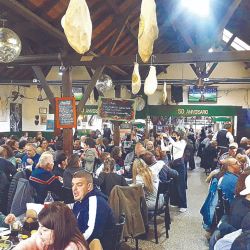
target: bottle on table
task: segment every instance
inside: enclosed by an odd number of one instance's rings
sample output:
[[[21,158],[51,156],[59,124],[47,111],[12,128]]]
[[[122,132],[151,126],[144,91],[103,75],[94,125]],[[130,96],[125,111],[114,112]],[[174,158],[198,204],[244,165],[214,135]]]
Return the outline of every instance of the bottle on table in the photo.
[[[52,196],[51,191],[48,191],[48,193],[44,201],[44,205],[49,204],[54,202],[54,200]]]

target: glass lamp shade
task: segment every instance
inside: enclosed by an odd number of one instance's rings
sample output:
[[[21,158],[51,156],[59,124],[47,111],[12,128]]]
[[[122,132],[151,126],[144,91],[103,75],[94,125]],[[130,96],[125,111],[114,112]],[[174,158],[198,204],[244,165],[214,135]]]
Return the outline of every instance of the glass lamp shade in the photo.
[[[7,28],[0,28],[0,62],[4,63],[8,63],[13,61],[20,55],[21,49],[21,41],[17,34],[11,30]]]
[[[112,78],[111,80],[110,76],[103,74],[105,75],[101,75],[101,76],[98,80],[96,84],[96,86],[97,90],[101,92],[102,94],[105,91],[107,91],[111,89],[113,85]]]

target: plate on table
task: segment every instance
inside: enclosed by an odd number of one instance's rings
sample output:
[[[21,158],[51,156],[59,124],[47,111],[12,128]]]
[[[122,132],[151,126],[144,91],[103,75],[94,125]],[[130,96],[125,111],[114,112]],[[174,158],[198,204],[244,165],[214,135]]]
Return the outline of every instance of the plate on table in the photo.
[[[13,245],[11,241],[7,240],[0,240],[0,250],[10,250],[11,249]]]
[[[0,237],[6,235],[10,234],[11,232],[9,228],[1,227],[0,228]]]

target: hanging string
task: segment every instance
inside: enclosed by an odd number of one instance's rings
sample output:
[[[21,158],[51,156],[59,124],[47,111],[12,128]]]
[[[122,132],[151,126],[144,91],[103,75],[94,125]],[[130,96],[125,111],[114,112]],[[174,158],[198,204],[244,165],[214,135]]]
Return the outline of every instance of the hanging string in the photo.
[[[155,62],[155,57],[157,56],[153,55],[151,57],[151,61],[150,66],[154,66],[153,65]]]
[[[136,63],[138,63],[138,55],[136,53],[136,57],[135,60],[136,58]]]
[[[1,21],[1,25],[4,29],[5,26],[5,22],[8,20],[6,19],[1,18],[0,21]]]

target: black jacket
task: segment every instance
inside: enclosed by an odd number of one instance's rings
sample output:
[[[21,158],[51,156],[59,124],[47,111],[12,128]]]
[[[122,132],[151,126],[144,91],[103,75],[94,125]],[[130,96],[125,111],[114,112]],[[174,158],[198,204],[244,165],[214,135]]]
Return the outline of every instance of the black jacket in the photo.
[[[15,166],[9,161],[3,158],[0,158],[0,170],[4,172],[9,181],[11,181],[12,176],[14,176],[14,175],[17,171]]]
[[[128,186],[128,185],[124,177],[115,173],[109,173],[101,172],[97,180],[96,184],[99,186],[100,186],[102,192],[108,196],[115,185],[124,186]]]
[[[10,184],[8,192],[8,196],[7,211],[9,214],[11,207],[11,206],[16,190],[18,182],[18,181],[20,178],[29,179],[31,172],[30,170],[26,169],[20,172],[17,172],[13,177]]]

